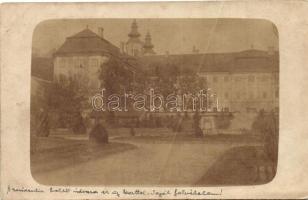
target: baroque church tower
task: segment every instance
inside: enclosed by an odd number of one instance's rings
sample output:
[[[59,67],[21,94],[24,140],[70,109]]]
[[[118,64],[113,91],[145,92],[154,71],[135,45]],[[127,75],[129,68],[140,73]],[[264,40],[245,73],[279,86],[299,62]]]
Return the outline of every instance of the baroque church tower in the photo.
[[[145,42],[143,46],[143,55],[154,55],[155,53],[153,49],[154,46],[151,41],[151,36],[149,32],[148,31],[145,38]]]
[[[131,30],[129,34],[128,35],[129,38],[127,42],[126,43],[126,53],[131,56],[135,56],[137,57],[150,55],[154,55],[155,53],[153,49],[154,47],[151,40],[151,36],[149,32],[146,34],[144,42],[140,40],[140,34],[138,31],[138,26],[136,20],[134,20],[131,26]]]
[[[140,35],[138,31],[138,26],[136,20],[134,20],[131,26],[131,32],[128,34],[129,38],[126,44],[126,52],[128,55],[135,56],[140,56],[142,55],[143,47],[143,43],[140,39]]]

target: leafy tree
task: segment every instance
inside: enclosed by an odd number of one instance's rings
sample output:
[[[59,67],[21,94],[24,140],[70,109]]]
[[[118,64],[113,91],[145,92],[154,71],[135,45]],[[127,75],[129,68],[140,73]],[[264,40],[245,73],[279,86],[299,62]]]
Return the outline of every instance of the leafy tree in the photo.
[[[252,129],[255,133],[260,135],[262,139],[267,156],[275,163],[276,163],[278,155],[278,123],[279,123],[277,114],[273,112],[267,113],[266,114],[264,110],[260,110],[258,115],[254,121],[252,127]]]
[[[106,90],[105,91],[105,95],[103,96],[107,97],[113,94],[117,94],[122,95],[121,97],[121,101],[124,101],[124,97],[123,93],[129,93],[133,91],[136,87],[137,86],[133,84],[134,82],[133,71],[129,70],[128,69],[127,63],[125,63],[119,59],[115,57],[111,56],[107,62],[101,65],[101,70],[99,76],[100,81],[101,79],[101,88]],[[113,123],[115,120],[114,112],[112,111],[107,110],[107,112],[105,116],[108,123]],[[127,102],[128,100],[127,105],[131,105],[130,99],[128,97]],[[105,102],[107,102],[107,99],[105,99]]]
[[[49,110],[57,113],[60,117],[59,123],[62,123],[65,127],[72,128],[73,132],[77,134],[85,132],[85,128],[81,114],[82,102],[86,99],[81,92],[80,94],[80,88],[77,80],[71,77],[68,78],[63,76],[60,76],[59,80],[54,82],[50,89],[49,94]],[[59,127],[62,124],[58,124]]]

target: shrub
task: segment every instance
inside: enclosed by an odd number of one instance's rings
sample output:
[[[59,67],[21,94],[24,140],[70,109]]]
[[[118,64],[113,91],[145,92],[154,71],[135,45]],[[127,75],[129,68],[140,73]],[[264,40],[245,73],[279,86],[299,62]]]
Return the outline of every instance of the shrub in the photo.
[[[232,119],[233,119],[233,117],[232,113],[224,113],[221,115],[219,115],[215,117],[215,122],[216,128],[221,129],[226,129],[230,127]]]
[[[86,125],[85,127],[84,121],[80,113],[76,113],[78,114],[74,117],[72,128],[74,134],[85,134],[86,132]]]
[[[108,133],[106,129],[100,124],[99,123],[94,126],[94,127],[90,132],[89,138],[91,142],[100,143],[108,143]]]
[[[278,154],[278,123],[279,125],[278,116],[274,112],[266,113],[262,110],[261,110],[256,118],[253,123],[252,128],[253,132],[260,135],[263,143],[265,152],[269,159],[270,159],[274,162],[278,161],[277,160]]]

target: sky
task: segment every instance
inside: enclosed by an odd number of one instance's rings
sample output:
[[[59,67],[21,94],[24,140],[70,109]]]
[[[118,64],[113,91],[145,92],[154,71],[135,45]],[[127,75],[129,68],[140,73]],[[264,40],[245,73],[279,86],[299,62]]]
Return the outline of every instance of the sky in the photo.
[[[154,46],[154,51],[158,54],[166,54],[167,50],[171,54],[182,54],[191,53],[194,45],[201,53],[235,52],[250,49],[268,50],[271,47],[278,51],[278,36],[273,25],[270,21],[259,19],[161,19],[137,19],[138,29],[141,35],[140,39],[143,40],[148,30],[152,37],[152,42]],[[75,34],[81,31],[87,27],[98,34],[98,27],[104,27],[104,38],[120,48],[120,42],[127,42],[128,36],[133,19],[62,19],[60,20],[50,20],[41,22],[35,29],[33,35],[33,52],[38,55],[43,56],[49,56],[52,51],[59,48],[64,42],[66,38]]]

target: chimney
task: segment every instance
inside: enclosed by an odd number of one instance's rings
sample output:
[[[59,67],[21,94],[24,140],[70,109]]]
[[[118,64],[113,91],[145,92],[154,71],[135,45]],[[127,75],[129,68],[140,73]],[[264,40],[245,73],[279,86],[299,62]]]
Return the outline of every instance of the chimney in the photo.
[[[122,40],[120,43],[120,49],[122,54],[126,53],[125,52],[125,44]]]
[[[104,33],[104,28],[103,27],[99,27],[98,29],[98,33],[101,38],[104,38],[103,31]]]

